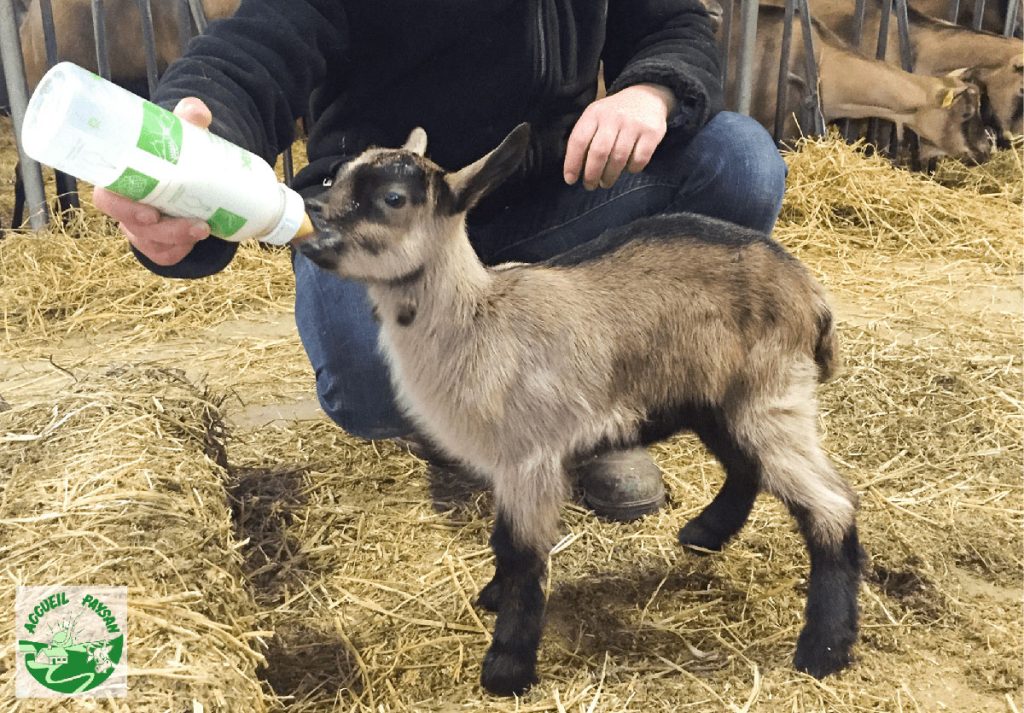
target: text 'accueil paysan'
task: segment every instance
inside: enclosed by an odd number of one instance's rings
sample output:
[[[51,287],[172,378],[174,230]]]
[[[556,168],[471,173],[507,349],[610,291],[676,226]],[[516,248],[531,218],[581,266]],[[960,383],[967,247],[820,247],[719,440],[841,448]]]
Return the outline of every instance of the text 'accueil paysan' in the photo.
[[[52,586],[17,587],[16,603],[17,670],[15,691],[17,698],[55,698],[71,696],[119,697],[126,695],[127,683],[126,629],[127,625],[127,587]]]

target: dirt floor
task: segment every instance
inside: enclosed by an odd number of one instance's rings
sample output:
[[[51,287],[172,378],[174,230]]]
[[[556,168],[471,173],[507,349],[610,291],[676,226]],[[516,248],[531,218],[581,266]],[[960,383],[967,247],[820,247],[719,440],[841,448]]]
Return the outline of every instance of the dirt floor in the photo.
[[[493,569],[487,538],[493,516],[488,495],[428,474],[426,465],[389,443],[350,439],[321,414],[291,313],[292,288],[287,253],[246,246],[235,264],[216,279],[187,283],[160,280],[135,267],[113,228],[92,212],[46,234],[9,236],[0,247],[0,408],[56,407],[61,393],[88,385],[114,367],[181,369],[185,378],[219,395],[225,430],[220,474],[244,577],[240,583],[256,605],[249,644],[263,662],[255,669],[265,696],[259,707],[295,711],[964,711],[1022,711],[1023,602],[1020,197],[941,174],[962,187],[935,194],[1016,221],[1016,234],[922,218],[915,226],[901,223],[900,192],[916,186],[898,175],[862,215],[841,202],[839,180],[884,171],[857,154],[829,149],[836,168],[813,176],[791,157],[791,192],[776,236],[809,266],[833,295],[845,367],[820,393],[827,449],[861,496],[860,527],[869,559],[861,592],[862,630],[853,667],[822,682],[797,673],[790,667],[806,589],[806,551],[785,509],[767,497],[759,499],[748,527],[719,555],[699,558],[681,551],[674,538],[679,527],[709,501],[722,481],[719,467],[691,436],[681,436],[653,449],[670,493],[670,507],[636,524],[605,524],[574,503],[565,508],[563,538],[552,557],[548,624],[540,654],[541,683],[519,702],[482,695],[477,679],[494,617],[470,605]],[[10,145],[0,147],[0,219],[9,222]],[[10,693],[13,653],[7,640],[0,644],[0,694]],[[0,464],[24,462],[28,444],[0,439]],[[2,699],[0,711],[52,710]],[[0,575],[0,587],[13,588],[15,577]],[[129,686],[145,687],[148,679],[142,672]],[[5,475],[0,471],[0,506],[5,501]],[[11,430],[0,412],[0,435]]]

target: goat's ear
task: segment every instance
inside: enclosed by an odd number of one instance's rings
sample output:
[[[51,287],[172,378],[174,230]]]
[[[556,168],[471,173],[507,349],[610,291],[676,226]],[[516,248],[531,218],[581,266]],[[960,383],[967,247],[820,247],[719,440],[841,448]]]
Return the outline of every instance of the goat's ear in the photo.
[[[420,156],[424,156],[427,146],[427,135],[424,129],[420,127],[416,127],[410,133],[403,147],[406,150]]]
[[[454,197],[454,213],[468,211],[485,195],[504,181],[517,169],[524,157],[529,143],[530,131],[529,123],[522,123],[512,130],[499,146],[480,159],[458,171],[445,176]]]
[[[955,101],[965,93],[972,95],[977,93],[977,87],[970,82],[975,79],[972,72],[968,69],[967,68],[956,70],[945,75],[948,81],[945,88],[939,92],[938,101],[941,107],[945,109],[951,108]]]

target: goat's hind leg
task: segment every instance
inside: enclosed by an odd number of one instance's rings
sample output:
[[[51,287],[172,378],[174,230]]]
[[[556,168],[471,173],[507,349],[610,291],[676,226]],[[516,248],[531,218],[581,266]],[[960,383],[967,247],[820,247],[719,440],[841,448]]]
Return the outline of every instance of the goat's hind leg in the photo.
[[[761,419],[741,425],[742,438],[759,461],[764,488],[781,499],[796,519],[808,547],[810,558],[810,571],[804,627],[799,636],[794,662],[795,668],[820,678],[844,668],[850,663],[850,653],[857,636],[858,620],[857,600],[863,557],[855,524],[856,498],[852,490],[834,470],[819,443],[815,420],[815,404],[813,396],[805,394],[802,399],[790,400],[766,411]]]
[[[722,419],[715,414],[709,413],[694,424],[694,430],[708,449],[722,465],[725,471],[726,480],[715,498],[680,530],[678,537],[682,545],[692,548],[697,552],[708,551],[718,551],[743,527],[749,516],[760,487],[760,473],[757,461],[745,453],[728,431]]]

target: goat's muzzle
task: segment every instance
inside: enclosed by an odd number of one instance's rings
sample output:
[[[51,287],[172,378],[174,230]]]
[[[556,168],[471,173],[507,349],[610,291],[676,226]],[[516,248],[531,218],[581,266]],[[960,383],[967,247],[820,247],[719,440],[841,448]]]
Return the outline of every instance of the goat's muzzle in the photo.
[[[319,200],[307,200],[305,204],[307,213],[314,228],[314,232],[301,238],[297,238],[292,241],[292,245],[297,248],[299,252],[325,270],[335,271],[345,247],[342,235],[326,219],[323,212],[325,205]]]

